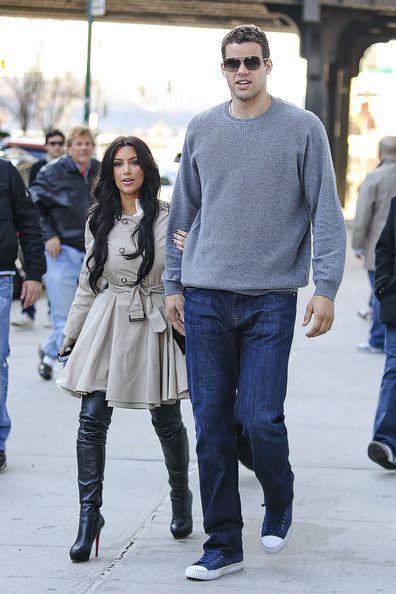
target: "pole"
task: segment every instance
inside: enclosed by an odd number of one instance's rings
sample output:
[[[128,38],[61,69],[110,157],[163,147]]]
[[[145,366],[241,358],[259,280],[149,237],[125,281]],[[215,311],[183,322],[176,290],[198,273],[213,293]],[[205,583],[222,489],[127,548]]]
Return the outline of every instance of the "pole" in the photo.
[[[84,124],[89,125],[90,107],[91,81],[91,49],[92,27],[93,20],[92,11],[92,0],[87,0],[87,12],[88,34],[87,58],[86,75],[85,89],[84,110]]]

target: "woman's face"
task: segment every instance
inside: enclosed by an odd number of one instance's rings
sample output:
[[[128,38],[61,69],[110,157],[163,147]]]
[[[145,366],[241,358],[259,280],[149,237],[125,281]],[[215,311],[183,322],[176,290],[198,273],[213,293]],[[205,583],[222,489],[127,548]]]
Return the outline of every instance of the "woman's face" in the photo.
[[[138,162],[136,150],[130,146],[123,146],[116,153],[113,162],[113,171],[115,184],[119,190],[121,197],[138,199],[140,188],[142,187],[144,180],[144,173]]]

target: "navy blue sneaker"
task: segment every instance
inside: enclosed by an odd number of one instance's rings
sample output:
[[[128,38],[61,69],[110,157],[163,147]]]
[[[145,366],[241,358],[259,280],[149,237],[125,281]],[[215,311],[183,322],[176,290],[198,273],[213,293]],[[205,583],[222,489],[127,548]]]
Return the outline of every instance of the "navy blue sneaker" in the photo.
[[[243,554],[232,557],[224,557],[220,551],[208,551],[195,563],[187,568],[185,572],[185,576],[192,579],[201,580],[214,580],[226,574],[236,572],[243,569]]]
[[[265,514],[262,527],[261,536],[261,541],[266,552],[271,554],[276,553],[286,545],[290,536],[292,517],[292,505],[284,511],[272,511],[267,508]]]

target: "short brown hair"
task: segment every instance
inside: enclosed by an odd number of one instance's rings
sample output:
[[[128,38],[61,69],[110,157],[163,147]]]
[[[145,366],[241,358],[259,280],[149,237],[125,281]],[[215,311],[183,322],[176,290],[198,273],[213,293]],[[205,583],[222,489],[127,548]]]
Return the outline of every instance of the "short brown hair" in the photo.
[[[89,136],[91,140],[93,145],[95,145],[94,137],[92,132],[89,127],[80,125],[72,128],[69,132],[67,138],[67,147],[70,147],[73,141],[76,136]]]
[[[256,42],[262,47],[262,56],[264,59],[270,57],[270,51],[267,38],[264,32],[258,27],[252,24],[250,25],[240,25],[234,28],[226,34],[222,41],[221,50],[223,61],[226,56],[226,46],[233,43]]]

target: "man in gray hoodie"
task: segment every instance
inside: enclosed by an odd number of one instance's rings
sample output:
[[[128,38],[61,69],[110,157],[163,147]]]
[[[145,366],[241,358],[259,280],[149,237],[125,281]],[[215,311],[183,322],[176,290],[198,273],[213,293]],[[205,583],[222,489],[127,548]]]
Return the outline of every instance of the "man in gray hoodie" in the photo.
[[[343,275],[346,236],[326,133],[319,119],[313,114],[268,94],[266,85],[272,66],[267,39],[263,31],[253,25],[242,25],[227,33],[222,44],[222,69],[231,93],[231,100],[193,118],[188,127],[170,211],[164,280],[167,297],[167,314],[175,328],[186,335],[186,351],[189,387],[196,425],[198,463],[205,532],[210,536],[204,545],[204,555],[185,571],[188,578],[210,580],[241,569],[243,565],[241,508],[238,487],[238,465],[234,427],[235,421],[239,422],[252,447],[255,473],[264,491],[265,513],[260,539],[267,553],[276,553],[287,543],[292,519],[293,475],[288,458],[288,443],[284,415],[288,361],[295,323],[297,290],[308,283],[311,255],[311,235],[313,230],[313,278],[316,291],[306,307],[304,326],[314,320],[307,337],[321,336],[331,328],[334,315],[333,302]],[[176,249],[173,233],[181,229],[189,232],[183,255]]]

